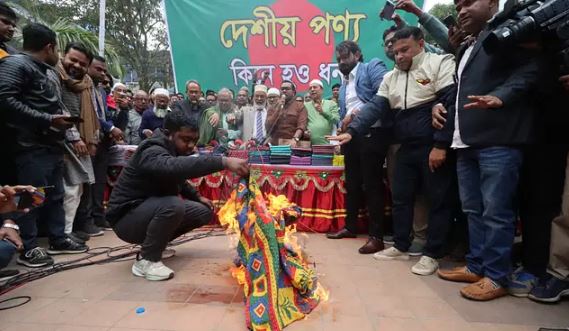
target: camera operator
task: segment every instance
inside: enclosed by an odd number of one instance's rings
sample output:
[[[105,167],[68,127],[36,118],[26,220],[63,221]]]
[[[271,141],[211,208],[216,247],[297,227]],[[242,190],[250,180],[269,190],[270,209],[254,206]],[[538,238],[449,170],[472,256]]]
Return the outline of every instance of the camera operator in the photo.
[[[547,267],[547,272],[543,275],[529,294],[529,298],[538,302],[551,303],[560,301],[563,296],[569,296],[569,261],[567,257],[569,257],[569,166],[569,156],[566,151],[565,165],[565,186],[562,198],[562,202],[561,215],[553,219],[551,226],[551,233],[549,251],[549,263]],[[569,75],[564,75],[558,80],[565,91],[563,103],[558,103],[567,105],[569,100]],[[564,134],[566,130],[560,132]],[[559,181],[559,175],[556,179]],[[568,124],[565,121],[564,125]]]
[[[532,137],[534,107],[532,102],[533,92],[539,81],[539,70],[538,57],[530,50],[518,46],[501,48],[493,54],[482,46],[490,34],[487,22],[497,13],[499,5],[498,0],[463,0],[456,5],[461,28],[475,38],[473,43],[466,43],[458,52],[458,87],[452,148],[456,149],[458,155],[457,168],[462,205],[469,221],[470,252],[467,258],[467,266],[445,271],[439,269],[439,276],[446,280],[474,283],[461,289],[462,296],[473,300],[486,301],[506,295],[511,264],[511,253],[515,230],[516,212],[514,205],[523,156],[521,148],[529,143]],[[434,113],[443,109],[439,105]]]
[[[545,276],[548,263],[551,233],[551,222],[556,216],[560,215],[565,171],[568,143],[566,133],[569,122],[569,114],[561,105],[567,105],[567,97],[559,80],[560,72],[556,53],[544,50],[544,55],[549,60],[540,66],[540,71],[544,76],[540,82],[538,89],[532,91],[539,103],[539,111],[535,112],[534,124],[534,136],[533,143],[524,149],[524,159],[520,179],[519,206],[520,218],[522,226],[521,259],[521,266],[512,274],[509,286],[509,294],[520,297],[526,297],[538,283],[538,279]],[[540,49],[542,42],[533,44]]]

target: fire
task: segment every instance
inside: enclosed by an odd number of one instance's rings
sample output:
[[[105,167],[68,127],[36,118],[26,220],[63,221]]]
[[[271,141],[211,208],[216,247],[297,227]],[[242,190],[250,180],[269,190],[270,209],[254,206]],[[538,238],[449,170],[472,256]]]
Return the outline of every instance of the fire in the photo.
[[[330,292],[327,290],[319,283],[317,287],[316,292],[317,296],[319,297],[322,303],[328,301],[330,296]]]
[[[230,270],[232,277],[236,279],[239,284],[240,285],[244,285],[246,282],[245,267],[242,265],[238,266],[240,267],[231,267]]]

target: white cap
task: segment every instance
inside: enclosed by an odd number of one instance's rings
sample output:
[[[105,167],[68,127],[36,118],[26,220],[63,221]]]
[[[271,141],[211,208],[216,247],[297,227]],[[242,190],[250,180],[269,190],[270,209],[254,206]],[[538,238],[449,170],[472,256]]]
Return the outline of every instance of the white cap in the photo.
[[[111,91],[114,92],[117,87],[124,87],[126,90],[127,86],[125,84],[118,82],[119,83],[115,83],[114,86],[113,86]]]
[[[270,88],[268,91],[268,96],[274,95],[279,96],[280,96],[281,92],[276,88]]]
[[[160,95],[166,96],[169,97],[170,95],[169,91],[167,89],[161,88],[156,88],[153,93],[155,96]]]
[[[254,92],[264,92],[266,94],[268,90],[268,89],[265,85],[259,84],[260,85],[255,85]]]
[[[309,84],[309,86],[314,86],[316,85],[322,87],[320,88],[324,88],[324,86],[321,80],[317,79],[312,80]]]

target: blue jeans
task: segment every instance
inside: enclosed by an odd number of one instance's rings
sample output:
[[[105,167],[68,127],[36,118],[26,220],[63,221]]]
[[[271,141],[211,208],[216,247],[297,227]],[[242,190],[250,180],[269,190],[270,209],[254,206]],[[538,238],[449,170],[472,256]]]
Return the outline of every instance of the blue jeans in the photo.
[[[463,211],[467,215],[469,226],[470,250],[467,256],[467,264],[469,269],[476,274],[485,276],[503,285],[507,285],[507,280],[511,267],[511,251],[515,234],[515,225],[516,215],[514,203],[518,187],[519,175],[523,157],[520,149],[505,147],[490,147],[488,148],[471,148],[458,150],[457,168],[459,184],[459,188]]]
[[[7,266],[11,260],[12,257],[16,251],[16,247],[11,243],[5,240],[0,240],[0,269],[1,269]]]
[[[54,148],[38,148],[23,153],[16,156],[15,160],[17,165],[18,179],[18,183],[22,185],[32,185],[36,187],[53,186],[53,188],[46,189],[46,199],[43,205],[33,209],[28,213],[16,219],[15,220],[20,228],[22,240],[24,244],[24,250],[27,251],[37,247],[37,221],[45,223],[47,227],[50,243],[55,244],[59,243],[65,239],[65,213],[63,207],[64,190],[63,183],[63,152]]]

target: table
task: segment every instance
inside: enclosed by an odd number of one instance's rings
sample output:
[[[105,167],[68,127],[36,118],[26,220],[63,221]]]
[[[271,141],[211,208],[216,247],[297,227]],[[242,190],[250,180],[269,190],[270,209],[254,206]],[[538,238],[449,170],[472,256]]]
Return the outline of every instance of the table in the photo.
[[[250,179],[256,181],[263,193],[282,194],[302,208],[303,215],[299,221],[297,227],[299,231],[324,233],[338,231],[344,227],[346,214],[344,199],[346,191],[344,187],[344,167],[336,167],[273,165],[268,164],[264,165],[251,165],[251,172]],[[218,210],[226,201],[239,180],[233,173],[222,171],[207,176],[188,180],[199,191],[201,195],[213,201]],[[137,146],[118,145],[111,148],[111,158],[109,170],[109,184],[105,193],[105,202],[109,197],[110,193],[122,169],[135,151]],[[357,227],[359,233],[367,233],[367,215],[365,210],[360,210]],[[386,218],[390,218],[391,214],[390,191],[386,182],[385,205]],[[216,215],[211,224],[220,224]],[[386,219],[386,224],[390,223]]]
[[[250,179],[256,182],[264,193],[283,194],[290,200],[302,208],[303,214],[298,223],[298,231],[327,233],[344,228],[346,212],[344,205],[344,167],[336,167],[296,166],[284,165],[251,165],[251,172]],[[217,207],[222,206],[228,198],[238,181],[237,177],[230,173],[223,171],[203,177],[189,180],[191,184],[205,197],[212,200]],[[358,223],[358,229],[362,232],[367,232],[367,222],[365,213],[361,211]],[[218,222],[217,217],[214,222]]]

